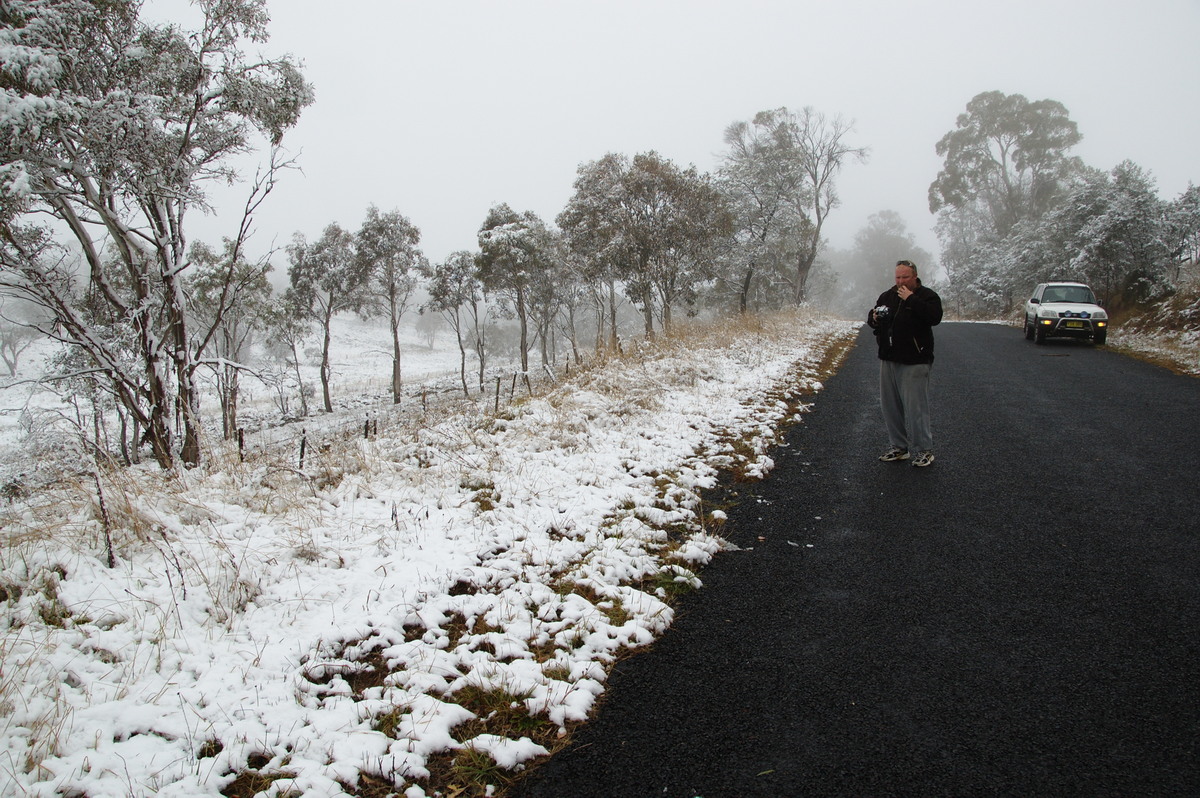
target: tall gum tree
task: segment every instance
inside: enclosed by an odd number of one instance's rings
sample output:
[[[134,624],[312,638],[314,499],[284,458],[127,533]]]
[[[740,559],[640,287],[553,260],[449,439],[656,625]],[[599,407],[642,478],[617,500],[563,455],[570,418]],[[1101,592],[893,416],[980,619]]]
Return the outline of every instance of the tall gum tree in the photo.
[[[928,190],[930,212],[954,212],[978,204],[991,224],[995,237],[1005,238],[1017,223],[1038,219],[1058,202],[1072,177],[1082,169],[1082,162],[1066,153],[1083,138],[1064,105],[1054,100],[1030,101],[1022,95],[989,91],[976,95],[957,118],[956,127],[937,142],[936,153],[945,160],[943,167]]]
[[[370,276],[373,297],[372,306],[385,314],[388,320],[392,347],[392,369],[391,380],[393,404],[401,403],[403,382],[401,364],[400,324],[417,284],[417,274],[427,270],[428,264],[418,245],[420,238],[420,230],[397,210],[382,213],[374,204],[368,208],[366,218],[356,235],[356,255],[361,261],[360,268]]]
[[[318,240],[309,244],[301,234],[296,234],[288,248],[290,285],[285,300],[308,319],[320,325],[322,336],[320,375],[324,412],[333,412],[331,388],[332,369],[331,352],[333,319],[341,313],[360,311],[369,301],[368,291],[371,275],[371,262],[357,255],[355,237],[335,222],[327,226]]]
[[[809,106],[796,113],[784,107],[757,113],[751,123],[735,123],[726,129],[726,142],[730,147],[724,165],[725,187],[734,193],[734,206],[738,209],[742,235],[751,242],[750,258],[761,257],[771,238],[782,236],[800,242],[795,251],[791,301],[798,306],[807,298],[809,277],[823,245],[822,230],[829,215],[840,203],[835,182],[843,167],[852,161],[864,161],[868,150],[849,144],[854,124],[840,117],[829,118]],[[748,266],[745,293],[753,275]]]
[[[546,279],[545,273],[549,255],[544,246],[547,236],[544,222],[533,212],[518,213],[504,202],[491,208],[477,235],[480,252],[478,260],[479,276],[485,289],[491,294],[510,304],[518,319],[520,334],[520,356],[522,372],[528,378],[529,325],[531,314],[531,298],[534,281]]]
[[[3,0],[0,4],[0,288],[44,307],[54,318],[45,330],[85,355],[90,369],[141,428],[157,462],[164,468],[198,464],[201,457],[199,398],[195,386],[196,354],[188,324],[183,277],[188,267],[185,217],[192,207],[204,208],[206,183],[236,179],[228,160],[253,149],[260,136],[276,147],[314,96],[293,59],[249,59],[240,47],[267,41],[265,0],[196,0],[204,21],[197,31],[141,22],[141,0]],[[136,367],[116,356],[108,333],[91,323],[84,299],[106,305],[105,314],[136,340]],[[182,417],[183,439],[177,451],[170,418],[177,410]],[[83,269],[75,267],[73,253],[82,257]]]
[[[653,151],[629,157],[612,153],[579,168],[574,194],[558,219],[573,253],[606,269],[623,281],[628,297],[642,309],[646,337],[653,338],[656,309],[669,329],[671,303],[690,296],[698,283],[708,278],[714,240],[731,234],[731,224],[724,197],[693,167],[684,169]]]
[[[421,312],[438,312],[455,333],[460,355],[460,376],[464,397],[470,398],[466,369],[468,338],[477,355],[479,365],[478,376],[479,391],[483,391],[486,360],[483,317],[483,287],[478,275],[476,257],[470,252],[462,250],[451,253],[444,261],[434,265],[425,264],[424,271],[428,280],[426,286],[429,297]]]

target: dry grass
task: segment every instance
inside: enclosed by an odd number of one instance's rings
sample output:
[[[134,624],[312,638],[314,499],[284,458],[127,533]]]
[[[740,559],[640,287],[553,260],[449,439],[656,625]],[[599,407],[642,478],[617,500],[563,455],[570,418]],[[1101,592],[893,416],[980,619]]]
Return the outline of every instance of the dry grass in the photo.
[[[1123,318],[1117,320],[1108,340],[1109,347],[1166,368],[1178,374],[1200,376],[1200,280],[1193,279],[1183,285],[1163,302],[1152,307],[1133,311]]]

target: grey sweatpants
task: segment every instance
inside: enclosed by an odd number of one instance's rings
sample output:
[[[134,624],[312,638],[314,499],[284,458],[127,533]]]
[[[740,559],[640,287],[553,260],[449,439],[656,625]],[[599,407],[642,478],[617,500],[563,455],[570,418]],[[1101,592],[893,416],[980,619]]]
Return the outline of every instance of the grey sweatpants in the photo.
[[[915,453],[933,449],[933,440],[931,428],[929,399],[930,395],[931,364],[906,365],[890,361],[881,361],[880,396],[882,413],[891,445]]]

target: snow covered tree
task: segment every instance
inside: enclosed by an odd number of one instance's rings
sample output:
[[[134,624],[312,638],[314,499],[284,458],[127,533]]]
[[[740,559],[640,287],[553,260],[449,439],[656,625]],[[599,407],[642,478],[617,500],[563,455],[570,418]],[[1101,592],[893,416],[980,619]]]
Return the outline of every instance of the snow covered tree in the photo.
[[[1200,187],[1190,185],[1167,209],[1167,218],[1166,241],[1173,262],[1172,279],[1177,285],[1181,280],[1183,266],[1200,266]]]
[[[555,325],[566,304],[572,297],[581,278],[574,270],[565,238],[561,232],[543,225],[539,231],[538,250],[541,254],[541,277],[532,283],[528,298],[528,305],[543,368],[547,368],[554,359],[553,349]]]
[[[1167,227],[1167,207],[1158,197],[1153,180],[1143,169],[1129,160],[1118,165],[1107,175],[1099,174],[1084,182],[1072,192],[1048,227],[1070,230],[1068,244],[1071,270],[1089,283],[1108,302],[1117,299],[1135,303],[1146,299],[1156,292],[1171,262],[1172,254],[1165,235]]]
[[[422,307],[422,312],[435,312],[440,314],[454,331],[460,353],[460,374],[464,396],[470,397],[466,374],[467,348],[469,344],[477,354],[479,364],[478,389],[483,392],[486,357],[483,291],[475,256],[468,251],[455,251],[442,262],[427,269],[429,301]]]
[[[319,239],[311,245],[297,232],[287,250],[290,261],[288,299],[303,315],[320,326],[322,334],[320,374],[324,412],[333,412],[331,393],[331,365],[332,319],[341,313],[360,311],[370,299],[368,291],[371,275],[370,262],[358,257],[355,248],[355,237],[337,224],[333,223],[326,227]]]
[[[210,367],[215,376],[222,416],[222,433],[226,440],[234,439],[238,428],[237,416],[241,373],[247,366],[245,359],[253,342],[266,324],[265,312],[271,300],[272,290],[267,278],[272,266],[265,260],[251,263],[235,255],[235,243],[227,239],[220,254],[201,242],[193,243],[189,258],[194,267],[187,280],[189,312],[198,329],[209,331],[210,343],[200,348],[206,355],[199,361]]]
[[[728,260],[727,280],[735,289],[740,313],[747,313],[757,283],[763,282],[764,273],[772,284],[791,267],[778,257],[781,251],[779,242],[801,230],[802,218],[798,215],[797,192],[803,188],[781,157],[788,147],[782,139],[780,127],[768,125],[770,118],[759,114],[752,122],[738,121],[727,127],[724,136],[727,149],[718,172],[719,186],[726,195],[733,213],[735,248]]]
[[[629,157],[610,153],[600,160],[580,166],[573,196],[558,219],[574,252],[610,270],[624,283],[627,294],[642,310],[646,337],[654,337],[656,311],[660,311],[666,328],[670,326],[671,304],[690,297],[698,283],[710,278],[711,250],[715,239],[732,234],[723,196],[693,167],[682,169],[653,151]]]
[[[32,345],[43,337],[33,326],[33,321],[40,309],[25,302],[16,301],[10,297],[6,300],[0,296],[0,359],[2,359],[10,377],[16,377],[21,357]]]
[[[199,401],[194,380],[198,362],[187,315],[183,279],[188,266],[184,219],[191,208],[204,206],[204,184],[235,179],[228,159],[251,150],[259,134],[275,147],[314,95],[292,59],[246,58],[242,44],[267,40],[265,0],[197,0],[205,21],[195,32],[141,22],[141,0],[5,0],[0,3],[0,286],[49,310],[56,338],[86,354],[84,361],[108,382],[107,390],[140,427],[159,465],[198,464],[201,455]],[[112,336],[133,339],[137,357],[132,363],[117,355]],[[171,419],[179,412],[184,438],[177,451]],[[83,302],[102,303],[108,310],[98,315],[85,312]],[[93,318],[111,319],[115,326],[98,328]],[[55,243],[60,232],[71,242],[69,250]]]
[[[426,265],[424,256],[418,247],[421,231],[397,210],[381,213],[374,204],[367,209],[367,216],[356,236],[356,256],[361,262],[359,268],[369,273],[372,287],[370,293],[372,305],[381,307],[388,319],[392,345],[392,372],[391,379],[393,403],[400,404],[402,387],[401,354],[399,331],[401,319],[417,286],[417,275]]]
[[[865,160],[867,151],[847,143],[854,126],[840,117],[830,119],[808,106],[798,113],[782,108],[759,112],[751,122],[737,122],[726,128],[725,141],[729,147],[722,172],[724,186],[734,199],[739,229],[748,260],[745,272],[743,302],[757,266],[770,251],[792,251],[794,259],[791,276],[791,301],[798,306],[807,298],[808,280],[823,244],[822,231],[827,217],[839,203],[835,179],[850,160]]]
[[[535,281],[547,282],[545,275],[549,254],[545,248],[547,236],[544,222],[532,211],[519,214],[503,202],[491,209],[478,233],[478,241],[481,252],[478,260],[479,276],[486,290],[509,304],[518,320],[520,331],[520,357],[522,373],[528,375],[529,327],[531,312],[531,295]]]
[[[622,178],[628,167],[628,158],[610,152],[599,160],[580,166],[574,186],[575,193],[556,221],[576,262],[576,268],[590,288],[597,310],[597,349],[606,344],[613,351],[619,347],[617,283],[625,264],[632,256],[619,220],[613,218],[616,206],[610,200],[622,195]]]
[[[823,226],[828,216],[839,204],[835,181],[842,168],[851,160],[866,161],[867,149],[849,146],[847,139],[853,131],[853,124],[839,116],[832,119],[806,106],[798,115],[784,108],[760,114],[767,117],[767,124],[780,126],[784,144],[785,163],[791,170],[798,170],[799,181],[795,197],[796,211],[801,220],[799,240],[803,243],[797,256],[793,299],[797,306],[807,299],[807,283],[824,241],[822,237]]]
[[[975,213],[974,207],[959,209],[956,213],[938,215],[935,229],[941,245],[940,264],[947,277],[945,289],[941,292],[944,306],[960,318],[970,318],[991,313],[983,308],[983,294],[979,289],[979,280],[988,270],[989,259],[987,255],[989,243],[994,240],[989,222],[982,213]]]
[[[309,416],[308,397],[314,393],[303,377],[300,354],[305,341],[311,333],[311,314],[297,305],[295,292],[287,291],[280,302],[266,308],[264,315],[265,331],[264,346],[266,361],[263,376],[264,380],[273,391],[275,402],[280,412],[285,418],[291,415],[290,390],[294,388],[299,402],[299,418]]]

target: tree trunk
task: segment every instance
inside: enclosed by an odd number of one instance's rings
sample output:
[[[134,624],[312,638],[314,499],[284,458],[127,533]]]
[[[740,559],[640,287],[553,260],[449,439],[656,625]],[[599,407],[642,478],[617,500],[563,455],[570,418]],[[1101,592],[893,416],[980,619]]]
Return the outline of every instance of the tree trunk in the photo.
[[[332,314],[327,312],[323,327],[323,340],[320,370],[320,376],[322,387],[324,407],[325,412],[333,412],[330,388],[330,370],[331,324]]]
[[[651,290],[647,288],[643,291],[642,298],[644,325],[644,331],[647,339],[654,340],[655,336],[653,318],[653,303]]]
[[[160,371],[161,359],[157,351],[156,338],[151,330],[147,329],[144,318],[139,318],[137,322],[140,340],[140,345],[146,365],[146,384],[144,388],[144,396],[149,407],[145,440],[150,445],[155,462],[165,470],[174,467],[173,439],[168,414],[173,404],[173,400],[167,388],[166,381]]]
[[[516,298],[517,309],[520,325],[520,356],[522,373],[528,375],[528,327],[527,310],[525,305],[524,290],[518,290]]]
[[[478,303],[472,300],[471,304],[473,325],[474,345],[479,362],[478,371],[478,377],[479,389],[481,393],[485,390],[485,379],[486,371],[485,330],[483,326],[483,321],[480,317]]]
[[[617,323],[617,302],[615,286],[615,280],[609,280],[608,284],[609,294],[610,336],[611,346],[611,350],[615,352],[619,351],[619,339]]]
[[[393,404],[400,404],[402,397],[401,352],[399,337],[399,315],[396,311],[396,304],[393,298],[391,305],[390,323],[393,349],[392,374],[392,386]]]
[[[739,314],[744,315],[748,313],[748,299],[753,277],[755,273],[755,265],[752,261],[748,266],[741,288],[739,298]]]
[[[305,388],[299,362],[299,354],[294,341],[289,344],[292,356],[292,365],[296,379],[300,403],[300,414],[302,418],[307,417],[309,413],[305,392]]]
[[[171,342],[173,346],[172,359],[174,363],[179,407],[183,421],[183,437],[180,458],[186,467],[197,466],[201,459],[201,424],[199,400],[199,392],[195,383],[195,371],[187,329],[185,308],[186,304],[181,286],[176,278],[178,272],[176,266],[184,261],[182,254],[183,240],[177,240],[170,256],[160,255],[159,264],[167,300]]]
[[[598,353],[605,345],[607,335],[606,322],[606,304],[602,293],[598,291],[592,291],[591,296],[592,306],[596,315],[595,323],[594,350]]]
[[[239,370],[235,367],[225,364],[218,376],[218,391],[221,403],[222,421],[222,432],[224,440],[232,440],[236,434],[239,385]]]

